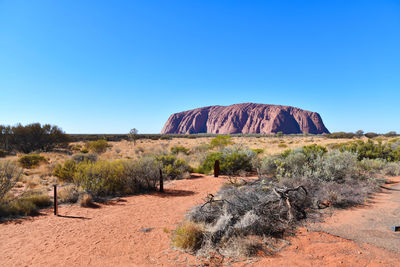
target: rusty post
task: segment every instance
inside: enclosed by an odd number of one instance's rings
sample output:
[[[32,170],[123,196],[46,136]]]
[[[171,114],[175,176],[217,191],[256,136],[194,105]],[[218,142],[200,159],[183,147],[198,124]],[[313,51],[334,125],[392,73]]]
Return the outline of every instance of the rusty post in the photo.
[[[214,166],[214,177],[218,177],[220,172],[220,165],[219,160],[216,160]]]
[[[57,195],[57,185],[54,185],[54,215],[58,215],[58,210]]]
[[[164,192],[163,184],[163,180],[162,169],[160,169],[160,179],[159,183],[160,181],[160,186],[159,190],[160,192]]]

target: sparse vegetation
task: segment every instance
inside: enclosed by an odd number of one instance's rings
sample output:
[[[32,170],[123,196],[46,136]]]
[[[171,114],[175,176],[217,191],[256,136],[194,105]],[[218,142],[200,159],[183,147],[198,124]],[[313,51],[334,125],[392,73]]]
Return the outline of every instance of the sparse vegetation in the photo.
[[[210,146],[213,148],[217,148],[221,149],[233,143],[232,139],[230,135],[217,135],[217,136],[213,138],[210,142]]]
[[[301,220],[305,219],[310,213],[316,213],[319,209],[331,206],[340,208],[357,205],[364,203],[370,194],[376,191],[383,180],[376,175],[378,173],[395,175],[400,172],[400,165],[396,163],[389,163],[384,159],[378,157],[387,155],[379,152],[376,159],[363,158],[360,160],[358,153],[348,150],[335,150],[329,151],[323,146],[314,144],[294,150],[288,150],[278,155],[268,156],[259,160],[254,160],[254,164],[258,171],[259,179],[251,182],[242,183],[232,179],[215,196],[210,194],[204,204],[194,207],[187,217],[190,224],[203,226],[198,231],[197,235],[202,237],[201,246],[190,246],[185,248],[199,255],[206,255],[215,250],[225,256],[245,256],[254,255],[260,250],[265,251],[265,240],[276,237],[281,237],[293,231]],[[217,159],[223,160],[223,152],[213,152],[207,159],[210,163]],[[239,244],[249,243],[238,255]],[[187,232],[178,227],[177,232]],[[269,246],[268,250],[274,249]]]
[[[105,152],[109,146],[107,141],[103,139],[101,139],[94,141],[90,141],[86,143],[85,148],[89,151],[100,154]],[[81,150],[82,153],[86,153],[85,152]]]
[[[174,146],[172,147],[171,148],[171,153],[176,155],[180,153],[182,153],[186,155],[189,155],[190,153],[190,149],[183,146]]]

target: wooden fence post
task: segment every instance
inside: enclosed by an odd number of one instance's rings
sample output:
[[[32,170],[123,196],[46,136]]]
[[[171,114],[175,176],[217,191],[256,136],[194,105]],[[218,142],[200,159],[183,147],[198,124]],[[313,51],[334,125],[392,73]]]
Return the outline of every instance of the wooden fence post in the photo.
[[[214,177],[218,177],[220,172],[220,165],[219,160],[216,160],[214,166]]]
[[[160,187],[159,191],[162,192],[164,192],[163,183],[163,178],[162,169],[160,169],[160,181],[159,181],[160,183]]]
[[[57,195],[57,186],[55,183],[54,188],[54,201],[53,199],[54,203],[54,215],[58,215],[58,210]]]

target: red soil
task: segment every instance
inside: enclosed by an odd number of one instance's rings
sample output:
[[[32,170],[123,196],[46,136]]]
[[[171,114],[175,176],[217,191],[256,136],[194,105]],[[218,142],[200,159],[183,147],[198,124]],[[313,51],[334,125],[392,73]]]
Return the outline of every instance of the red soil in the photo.
[[[42,216],[0,224],[0,266],[140,266],[182,266],[207,264],[207,262],[185,253],[179,252],[170,248],[170,233],[183,219],[188,209],[201,202],[208,193],[215,193],[224,182],[222,178],[205,177],[175,181],[166,186],[166,195],[157,193],[127,197],[113,204],[103,205],[96,209],[82,208],[78,206],[60,206],[59,213],[63,216],[53,216],[51,210],[44,210]],[[309,232],[301,228],[297,236],[292,238],[289,245],[276,255],[238,263],[234,265],[277,266],[398,266],[398,254],[364,244],[359,245],[352,241],[320,232]],[[211,265],[219,263],[217,257]]]

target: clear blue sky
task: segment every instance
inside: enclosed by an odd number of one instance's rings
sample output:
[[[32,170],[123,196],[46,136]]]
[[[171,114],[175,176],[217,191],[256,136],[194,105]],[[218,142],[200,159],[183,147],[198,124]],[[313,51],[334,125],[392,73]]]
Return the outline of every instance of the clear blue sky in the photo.
[[[141,133],[158,133],[171,113],[208,105],[225,105],[247,102],[289,105],[319,112],[330,131],[354,131],[360,129],[377,132],[400,131],[400,0],[284,1],[187,0],[177,1],[98,1],[62,0],[37,1],[0,0],[0,124],[9,124],[38,122],[57,124],[69,133],[125,133],[135,126]]]

